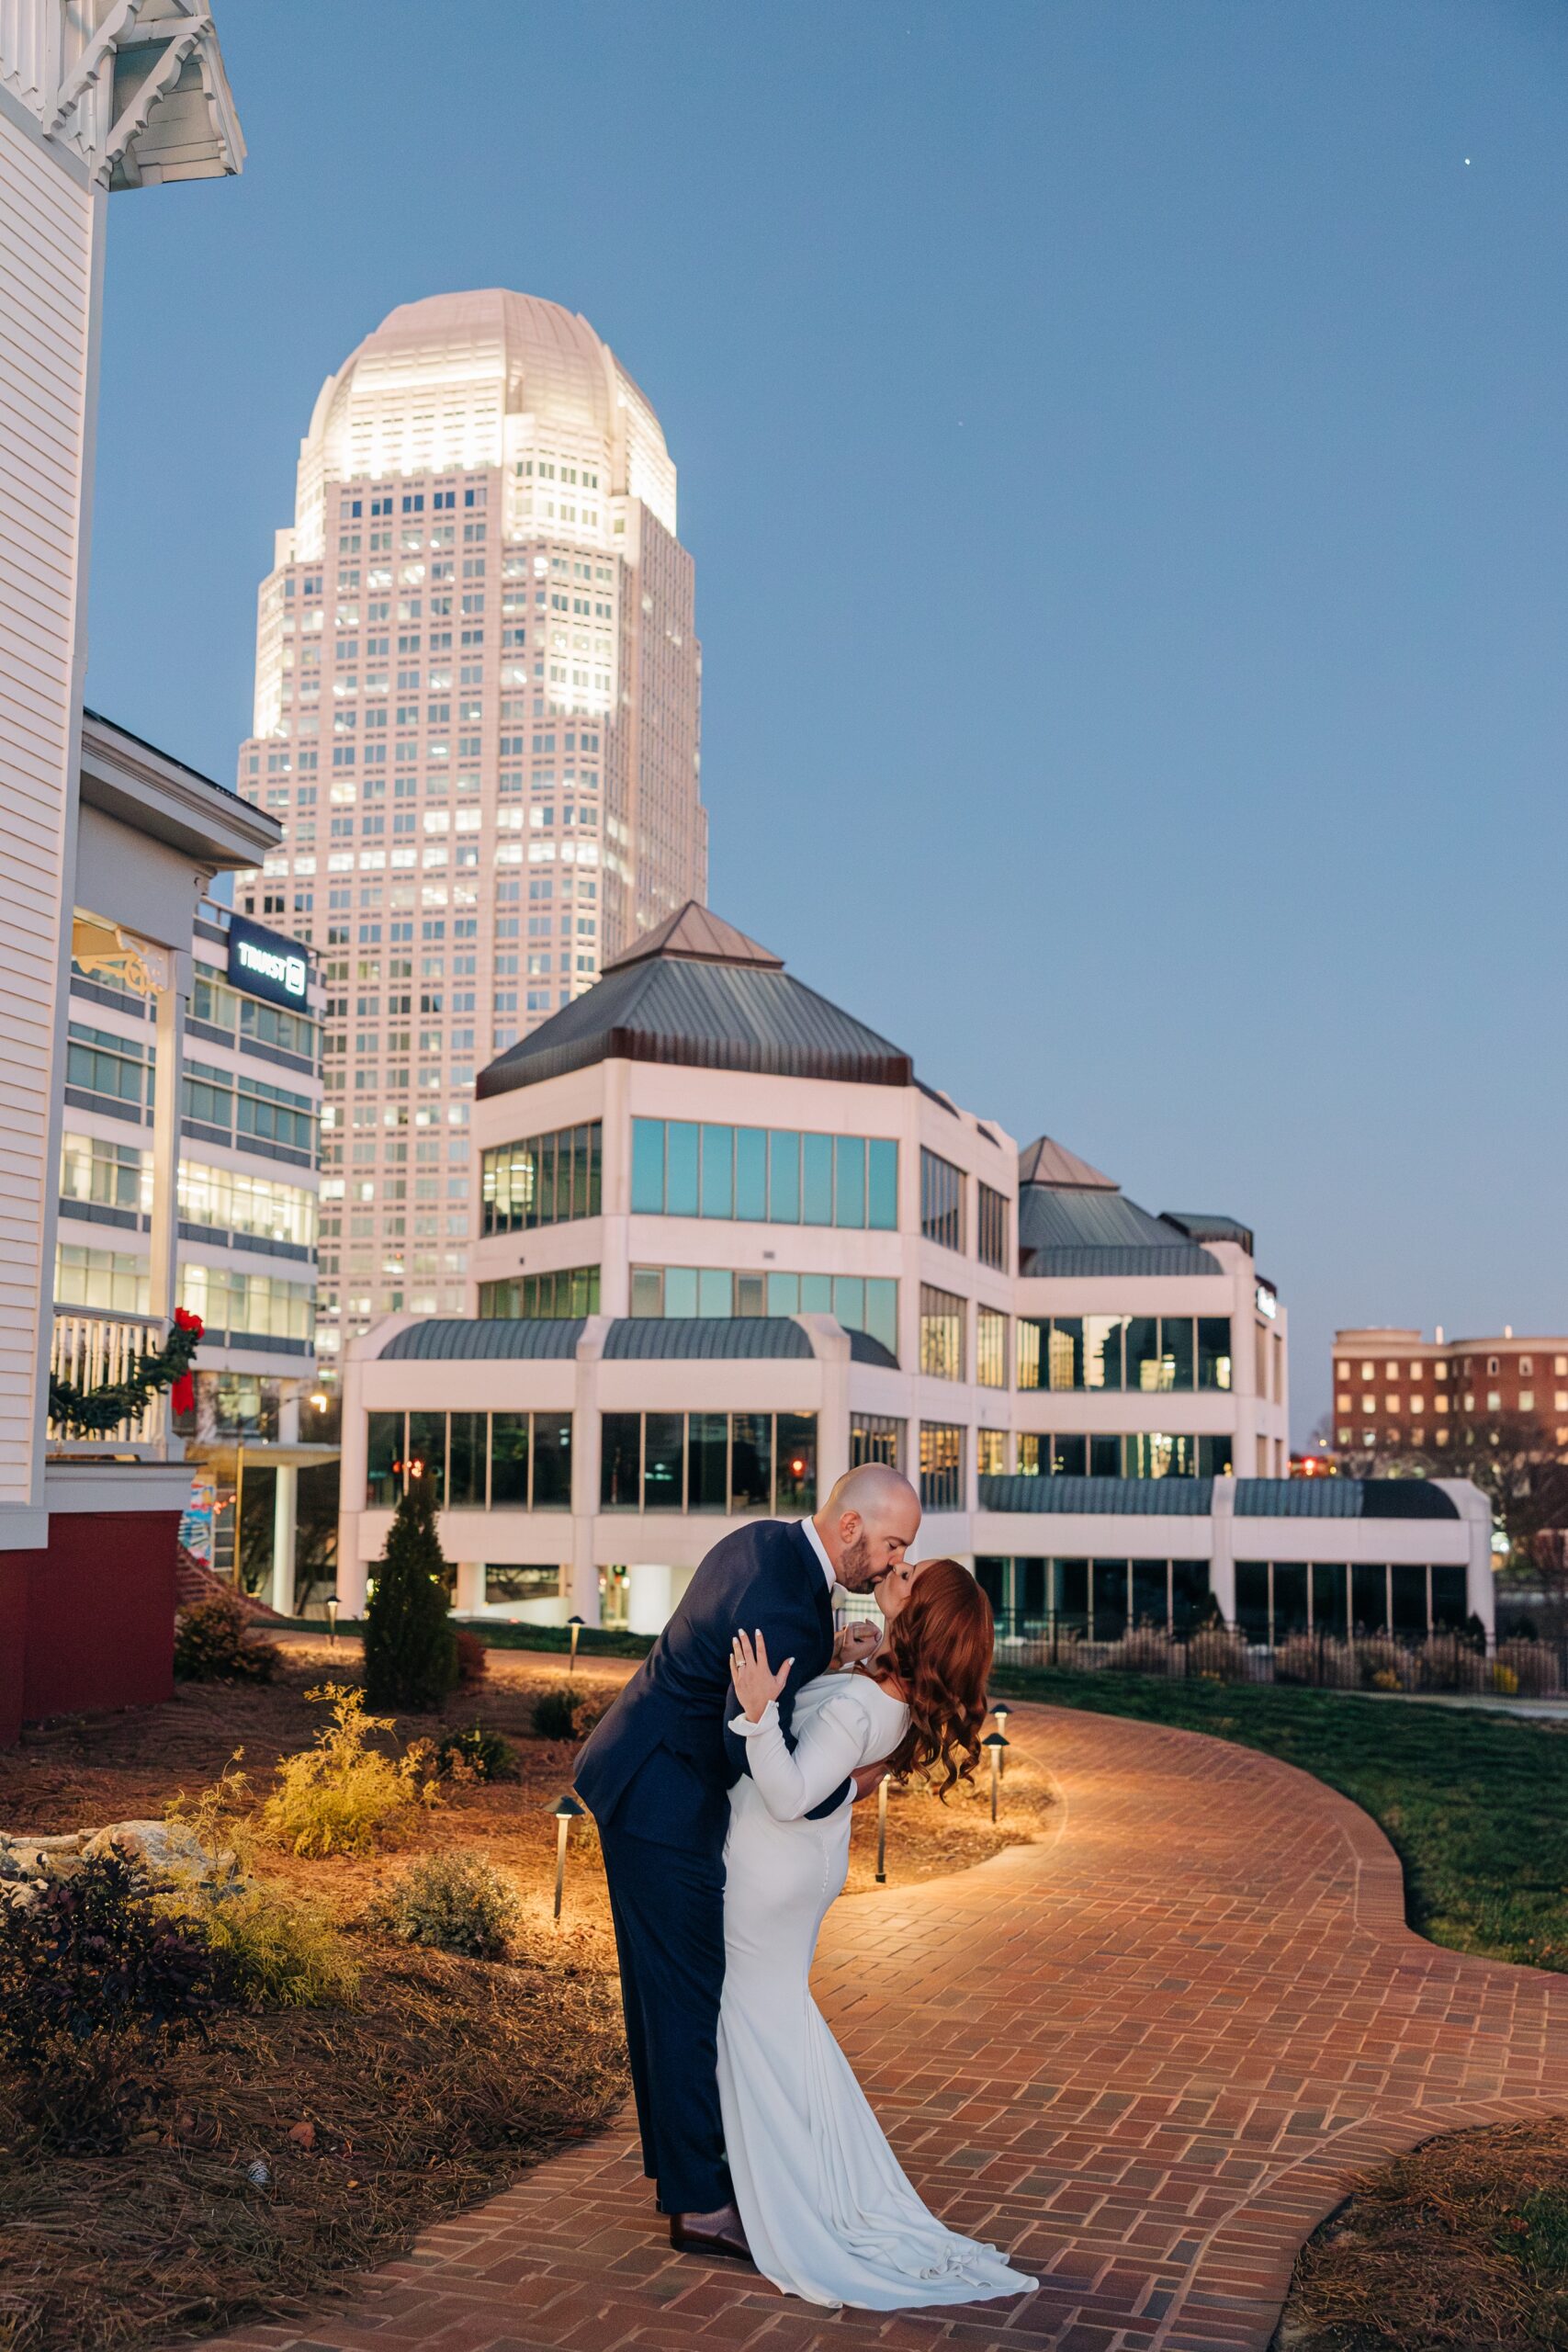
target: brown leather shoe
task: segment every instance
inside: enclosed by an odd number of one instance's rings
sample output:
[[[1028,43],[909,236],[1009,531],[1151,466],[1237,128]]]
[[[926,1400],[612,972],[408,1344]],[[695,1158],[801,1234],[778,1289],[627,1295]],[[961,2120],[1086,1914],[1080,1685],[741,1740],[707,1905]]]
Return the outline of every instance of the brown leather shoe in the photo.
[[[751,2263],[749,2245],[738,2223],[733,2229],[688,2228],[685,2215],[672,2215],[670,2225],[670,2242],[674,2250],[707,2257],[719,2257]]]

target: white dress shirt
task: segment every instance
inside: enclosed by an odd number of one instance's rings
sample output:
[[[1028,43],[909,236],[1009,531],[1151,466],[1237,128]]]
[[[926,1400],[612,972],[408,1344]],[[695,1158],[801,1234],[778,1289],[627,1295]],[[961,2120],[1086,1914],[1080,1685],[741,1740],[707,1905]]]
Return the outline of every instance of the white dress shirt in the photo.
[[[823,1571],[830,1592],[837,1589],[838,1581],[836,1573],[812,1518],[807,1516],[798,1523]]]

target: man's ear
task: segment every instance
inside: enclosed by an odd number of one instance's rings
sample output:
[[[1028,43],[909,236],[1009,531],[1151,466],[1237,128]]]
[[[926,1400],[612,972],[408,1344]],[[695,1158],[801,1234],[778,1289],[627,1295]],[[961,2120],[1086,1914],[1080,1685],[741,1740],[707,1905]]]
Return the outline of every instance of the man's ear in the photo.
[[[842,1514],[839,1523],[838,1533],[840,1545],[845,1551],[850,1550],[859,1539],[863,1526],[861,1516],[857,1511],[850,1510]]]

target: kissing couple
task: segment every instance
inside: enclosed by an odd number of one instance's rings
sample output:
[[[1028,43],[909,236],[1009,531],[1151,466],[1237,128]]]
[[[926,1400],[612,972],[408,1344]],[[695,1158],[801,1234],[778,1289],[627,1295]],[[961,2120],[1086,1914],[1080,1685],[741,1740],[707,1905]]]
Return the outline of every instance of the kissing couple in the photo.
[[[916,1492],[891,1466],[867,1464],[842,1476],[814,1519],[750,1522],[709,1551],[649,1656],[582,1748],[575,1785],[597,1823],[612,1904],[642,2155],[676,2249],[749,2260],[777,2287],[817,2304],[887,2311],[1016,2295],[1035,2286],[991,2248],[944,2229],[910,2186],[808,1989],[820,1923],[847,1878],[852,1808],[891,1771],[938,1770],[945,1789],[974,1770],[994,1634],[989,1603],[970,1573],[954,1560],[907,1561],[921,1519]],[[886,1626],[853,1620],[835,1634],[833,1597],[874,1591]]]

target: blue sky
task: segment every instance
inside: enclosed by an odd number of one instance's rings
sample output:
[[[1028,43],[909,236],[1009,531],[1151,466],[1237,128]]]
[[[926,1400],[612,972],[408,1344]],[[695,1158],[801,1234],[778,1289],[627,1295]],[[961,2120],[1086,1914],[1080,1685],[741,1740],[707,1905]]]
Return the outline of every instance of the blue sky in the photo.
[[[1568,1117],[1557,1043],[1562,1028],[1568,352],[1568,14],[1553,0],[1232,0],[813,5],[220,0],[215,10],[251,157],[240,180],[112,199],[88,689],[95,705],[227,781],[249,719],[254,588],[291,506],[296,449],[321,380],[396,302],[454,288],[509,284],[582,311],[654,400],[681,471],[682,534],[696,558],[714,905],[916,1054],[922,1074],[1026,1138],[1046,1130],[1116,1176],[1145,1206],[1217,1209],[1249,1219],[1291,1308],[1297,1432],[1326,1405],[1328,1336],[1337,1321],[1568,1329],[1568,1266],[1559,1239]]]

